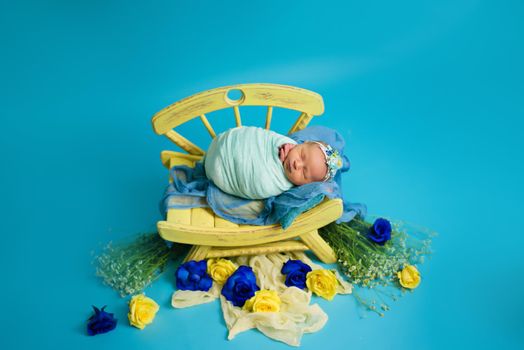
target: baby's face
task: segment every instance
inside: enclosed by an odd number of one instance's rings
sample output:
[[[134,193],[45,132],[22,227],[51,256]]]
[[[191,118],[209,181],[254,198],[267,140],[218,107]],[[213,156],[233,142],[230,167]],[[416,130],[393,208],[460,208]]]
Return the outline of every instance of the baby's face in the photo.
[[[290,144],[284,144],[279,149],[279,158],[283,163],[285,174],[289,181],[298,186],[309,183],[323,180],[327,172],[327,167],[324,154],[317,143],[306,142],[298,145]]]

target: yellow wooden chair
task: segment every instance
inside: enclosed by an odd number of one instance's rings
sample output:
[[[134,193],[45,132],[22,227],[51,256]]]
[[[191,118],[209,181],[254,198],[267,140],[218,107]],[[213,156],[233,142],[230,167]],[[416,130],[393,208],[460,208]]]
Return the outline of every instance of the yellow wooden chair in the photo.
[[[298,216],[290,227],[284,231],[279,224],[265,226],[245,225],[238,225],[215,215],[210,208],[174,209],[168,210],[166,221],[158,221],[157,226],[160,235],[164,240],[193,245],[184,261],[210,258],[271,253],[278,252],[312,250],[320,260],[326,263],[336,263],[336,256],[331,248],[318,234],[318,229],[338,219],[343,211],[342,201],[338,199],[326,200]],[[299,111],[300,115],[289,131],[291,133],[305,128],[313,116],[322,114],[324,110],[323,100],[320,95],[310,91],[290,86],[271,84],[241,84],[204,91],[181,100],[163,109],[154,115],[152,119],[153,128],[156,133],[165,136],[190,154],[170,151],[161,152],[162,163],[169,169],[176,165],[194,166],[206,152],[175,131],[174,128],[195,118],[199,118],[211,136],[215,138],[216,134],[206,116],[207,113],[227,108],[233,108],[236,126],[242,126],[239,106],[267,106],[265,128],[269,129],[274,107],[284,108]],[[238,99],[232,99],[227,95],[234,90],[241,95]]]

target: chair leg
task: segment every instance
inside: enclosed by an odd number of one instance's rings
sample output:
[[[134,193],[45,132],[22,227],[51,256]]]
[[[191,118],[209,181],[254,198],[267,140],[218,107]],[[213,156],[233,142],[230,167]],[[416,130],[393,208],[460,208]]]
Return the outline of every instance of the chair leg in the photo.
[[[337,259],[336,255],[332,249],[322,238],[319,234],[317,230],[313,230],[300,236],[302,240],[313,252],[322,262],[331,264],[332,263],[336,263]]]
[[[185,258],[184,261],[185,262],[192,260],[199,261],[205,259],[207,256],[207,254],[211,247],[209,246],[193,245],[188,253]]]

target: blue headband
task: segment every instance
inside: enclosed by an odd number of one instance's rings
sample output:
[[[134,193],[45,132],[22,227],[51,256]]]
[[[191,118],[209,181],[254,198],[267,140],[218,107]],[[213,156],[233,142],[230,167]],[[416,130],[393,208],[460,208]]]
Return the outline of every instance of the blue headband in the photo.
[[[333,149],[330,145],[325,145],[316,141],[312,141],[317,144],[318,144],[324,155],[327,167],[327,171],[326,175],[322,181],[327,181],[335,176],[337,171],[342,168],[343,162],[341,157],[337,150]]]

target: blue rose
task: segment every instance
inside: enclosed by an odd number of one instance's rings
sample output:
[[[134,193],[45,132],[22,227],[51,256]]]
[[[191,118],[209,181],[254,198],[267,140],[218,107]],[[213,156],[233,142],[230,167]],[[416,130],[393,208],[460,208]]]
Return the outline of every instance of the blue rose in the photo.
[[[247,300],[254,296],[255,292],[260,289],[256,283],[256,278],[251,267],[247,266],[240,266],[227,280],[223,286],[221,293],[228,301],[232,302],[234,306],[242,307]]]
[[[100,309],[96,308],[98,307],[92,306],[95,313],[88,319],[87,330],[88,335],[93,336],[99,334],[106,333],[114,329],[115,329],[118,320],[114,318],[113,313],[104,312],[105,306]]]
[[[286,286],[291,287],[293,286],[302,289],[306,288],[306,278],[308,272],[312,271],[311,267],[300,260],[293,260],[289,259],[283,266],[281,270],[282,274],[286,275],[285,284]]]
[[[176,277],[176,285],[177,289],[182,290],[189,290],[194,291],[198,290],[203,291],[207,291],[211,288],[212,284],[212,279],[207,273],[207,264],[206,260],[202,260],[197,262],[192,260],[183,264],[178,267],[175,273]]]
[[[387,241],[391,239],[391,224],[387,219],[379,218],[375,220],[373,225],[368,233],[368,238],[374,242],[380,245],[384,245]]]

